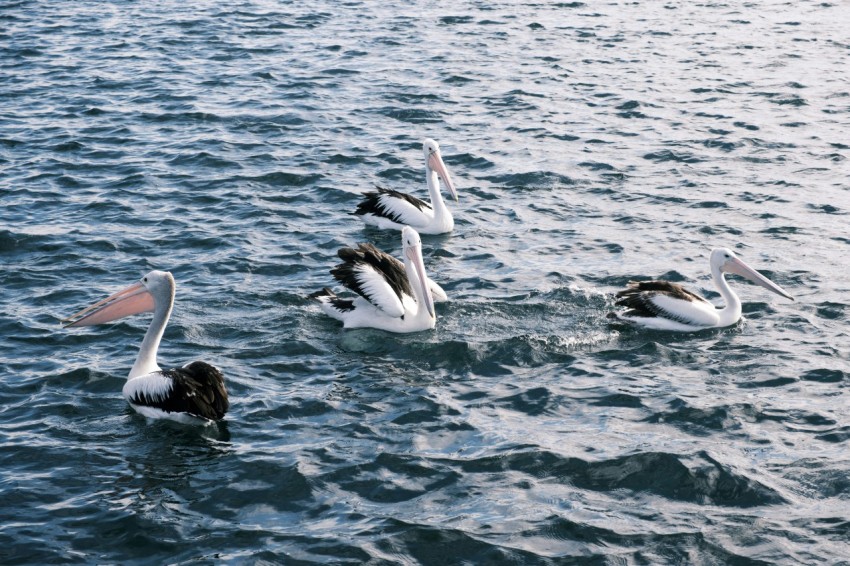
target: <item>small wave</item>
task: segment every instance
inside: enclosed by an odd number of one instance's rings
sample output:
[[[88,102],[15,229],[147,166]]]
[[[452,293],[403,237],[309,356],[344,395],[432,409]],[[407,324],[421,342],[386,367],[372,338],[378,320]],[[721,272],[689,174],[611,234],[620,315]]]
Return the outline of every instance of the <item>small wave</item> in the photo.
[[[568,186],[575,185],[577,182],[568,176],[546,171],[536,171],[524,173],[508,174],[495,176],[483,177],[487,181],[513,188],[529,189],[544,188],[551,188],[559,186]]]
[[[438,123],[444,121],[441,113],[436,111],[408,108],[387,107],[377,110],[377,112],[387,117],[403,122],[414,124],[421,124]]]
[[[850,426],[846,426],[842,427],[839,427],[830,432],[818,435],[815,438],[822,441],[832,443],[843,443],[850,440]]]
[[[806,381],[814,381],[824,383],[837,383],[847,380],[847,373],[841,370],[835,369],[820,368],[804,372],[800,377],[801,380]]]
[[[744,146],[744,142],[736,142],[726,141],[719,139],[708,139],[702,142],[703,146],[710,149],[718,149],[722,151],[729,152],[733,151]]]
[[[645,154],[642,158],[649,160],[659,162],[667,162],[669,161],[681,163],[699,163],[704,160],[689,152],[678,152],[670,150],[662,150]]]
[[[252,177],[239,177],[239,179],[246,181],[251,181],[274,186],[289,186],[300,187],[312,185],[316,183],[323,178],[323,175],[317,173],[305,174],[279,171]]]
[[[171,159],[169,163],[176,166],[197,166],[218,169],[230,168],[231,169],[240,169],[243,167],[238,162],[227,159],[202,151],[189,155],[179,155]]]
[[[444,16],[440,18],[440,22],[447,25],[451,25],[471,23],[473,22],[473,16]]]
[[[737,121],[733,123],[736,127],[737,127],[745,129],[752,131],[756,131],[760,129],[758,126],[741,121]]]

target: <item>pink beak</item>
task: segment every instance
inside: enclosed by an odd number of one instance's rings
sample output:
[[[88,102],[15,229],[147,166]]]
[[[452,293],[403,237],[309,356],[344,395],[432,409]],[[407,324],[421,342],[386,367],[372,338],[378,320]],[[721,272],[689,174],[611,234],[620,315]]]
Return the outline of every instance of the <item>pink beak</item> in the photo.
[[[154,298],[142,283],[138,282],[86,308],[62,321],[66,327],[72,327],[87,326],[105,323],[131,315],[146,312],[153,312],[155,308]]]
[[[723,271],[739,275],[748,279],[754,283],[763,287],[777,294],[793,301],[793,297],[780,287],[749,266],[737,257],[736,257],[726,261],[723,267]]]
[[[412,262],[418,277],[423,300],[430,316],[433,318],[435,317],[433,298],[430,288],[427,282],[423,259],[419,246],[407,248],[406,252],[408,257]]]
[[[458,202],[458,197],[453,183],[446,167],[439,153],[437,152],[432,152],[428,159],[428,164],[431,169],[436,172],[441,179],[455,201]]]

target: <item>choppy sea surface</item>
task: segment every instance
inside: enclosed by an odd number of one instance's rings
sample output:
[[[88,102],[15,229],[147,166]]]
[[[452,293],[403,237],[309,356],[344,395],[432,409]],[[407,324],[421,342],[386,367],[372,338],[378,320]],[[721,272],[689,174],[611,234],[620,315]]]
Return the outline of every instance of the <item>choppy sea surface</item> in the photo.
[[[850,10],[844,2],[781,1],[723,2],[273,2],[66,2],[2,0],[0,6],[0,562],[4,564],[118,563],[455,564],[847,564],[850,553],[850,349],[848,345],[850,221]],[[369,241],[398,256],[400,234],[365,227],[352,215],[360,194],[377,184],[426,196],[421,139],[437,139],[460,194],[453,234],[422,237],[426,267],[451,298],[438,306],[437,329],[408,335],[343,329],[306,298],[327,284],[340,246]],[[150,269],[170,270],[178,281],[177,302],[158,357],[165,368],[201,358],[223,369],[233,405],[223,423],[205,428],[147,421],[130,410],[120,391],[150,318],[141,315],[100,327],[64,330],[58,320],[136,280]],[[708,253],[726,245],[796,297],[793,303],[732,276],[744,304],[744,319],[734,327],[685,335],[611,326],[612,295],[632,278],[667,277],[720,302],[708,276]]]

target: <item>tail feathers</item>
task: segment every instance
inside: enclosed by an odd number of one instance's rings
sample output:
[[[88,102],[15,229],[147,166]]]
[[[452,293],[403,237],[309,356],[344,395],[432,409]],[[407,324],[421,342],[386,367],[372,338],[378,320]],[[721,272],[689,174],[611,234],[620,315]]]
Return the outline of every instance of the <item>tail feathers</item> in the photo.
[[[321,290],[313,293],[308,297],[317,300],[321,305],[324,312],[329,315],[342,321],[344,314],[355,309],[353,300],[347,299],[343,299],[337,296],[330,288],[326,287]]]
[[[335,298],[336,294],[328,287],[324,287],[324,288],[309,295],[308,294],[308,298],[313,299],[321,299],[322,297]]]

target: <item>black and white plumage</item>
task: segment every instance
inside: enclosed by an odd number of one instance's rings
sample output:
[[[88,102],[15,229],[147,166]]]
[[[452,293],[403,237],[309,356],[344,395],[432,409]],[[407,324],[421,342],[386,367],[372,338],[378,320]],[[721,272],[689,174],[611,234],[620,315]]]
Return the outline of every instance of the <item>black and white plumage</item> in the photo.
[[[191,424],[206,424],[222,419],[230,406],[222,372],[205,362],[195,361],[181,368],[163,370],[157,365],[156,356],[163,333],[173,308],[175,293],[175,283],[171,273],[160,271],[151,271],[138,282],[79,312],[64,321],[67,327],[86,326],[105,323],[134,314],[153,311],[153,318],[142,342],[139,353],[123,389],[123,395],[134,410],[147,417],[168,419]]]
[[[689,331],[729,326],[740,320],[742,312],[741,301],[725,279],[725,272],[740,275],[765,288],[784,297],[794,300],[789,294],[738,258],[730,249],[716,248],[711,252],[710,263],[713,282],[725,301],[725,307],[718,308],[701,296],[678,284],[659,280],[637,282],[631,281],[628,288],[617,293],[616,305],[627,309],[613,314],[613,318],[658,330]]]
[[[717,309],[703,297],[686,289],[679,284],[661,280],[652,280],[650,281],[630,281],[627,289],[617,293],[617,306],[622,306],[628,309],[621,314],[625,316],[640,317],[662,317],[684,323],[689,321],[687,317],[683,316],[674,309],[665,309],[665,302],[669,301],[674,304],[678,301],[693,302],[695,309],[704,308],[710,312]]]
[[[127,381],[124,387],[123,394],[132,407],[141,414],[155,418],[160,417],[159,413],[181,415],[212,421],[221,420],[230,407],[222,373],[212,365],[201,361],[195,361],[181,368],[176,368],[154,372]]]
[[[414,209],[420,213],[433,215],[433,210],[430,204],[409,194],[377,186],[375,191],[364,193],[364,198],[358,205],[354,213],[356,215],[365,216],[369,215],[384,218],[394,223],[403,225],[408,212]]]
[[[433,139],[425,139],[423,143],[423,152],[425,160],[427,184],[431,201],[430,204],[411,195],[394,190],[377,187],[376,191],[366,193],[353,214],[357,215],[366,223],[380,228],[401,230],[405,226],[409,226],[424,234],[440,234],[452,231],[454,224],[453,218],[440,193],[440,180],[456,201],[458,200],[457,192],[441,156],[439,145]]]
[[[337,252],[343,262],[330,270],[335,279],[359,296],[352,299],[342,299],[327,288],[313,295],[320,303],[325,313],[343,322],[346,328],[370,327],[395,332],[413,332],[434,328],[436,321],[433,304],[432,284],[425,273],[421,250],[421,241],[416,231],[406,226],[402,231],[404,264],[369,244],[361,244],[356,248],[342,248]]]
[[[338,256],[345,262],[330,270],[334,277],[344,285],[359,294],[363,294],[358,288],[360,283],[354,272],[354,266],[371,266],[393,280],[391,284],[394,288],[400,289],[403,294],[414,296],[409,286],[405,264],[389,254],[368,243],[360,243],[357,248],[342,248],[338,250]],[[441,287],[426,275],[427,283],[434,302],[443,302],[447,300],[447,295]]]

